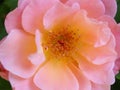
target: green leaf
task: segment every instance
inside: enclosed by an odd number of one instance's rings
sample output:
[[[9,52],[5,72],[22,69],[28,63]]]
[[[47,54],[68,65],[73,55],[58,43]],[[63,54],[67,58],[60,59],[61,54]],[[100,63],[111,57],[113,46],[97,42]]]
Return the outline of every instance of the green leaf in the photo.
[[[10,83],[4,79],[0,77],[0,90],[12,90]]]
[[[120,74],[119,72],[116,76],[116,78],[120,80]]]
[[[116,82],[111,86],[111,90],[120,90],[120,79],[119,81],[116,77]]]
[[[116,14],[115,19],[119,24],[120,20],[120,0],[117,0],[117,13]]]
[[[0,7],[0,41],[4,36],[8,35],[7,34],[5,30],[4,24],[4,20],[6,16],[6,15],[9,11],[10,10],[9,7],[4,4],[1,4]]]
[[[11,9],[9,10],[13,10],[16,6],[17,8],[17,4],[18,0],[4,0],[4,4],[6,5]]]

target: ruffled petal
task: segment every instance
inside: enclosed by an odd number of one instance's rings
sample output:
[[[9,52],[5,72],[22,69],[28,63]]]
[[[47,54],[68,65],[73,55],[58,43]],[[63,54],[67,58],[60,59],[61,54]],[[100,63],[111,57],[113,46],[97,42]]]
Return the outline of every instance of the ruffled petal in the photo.
[[[22,23],[21,18],[22,12],[23,12],[25,7],[30,3],[30,0],[19,0],[18,3],[18,7],[12,11],[8,14],[5,20],[5,27],[8,33],[13,29],[17,28],[18,29],[22,29],[22,25],[21,21]]]
[[[9,80],[11,84],[14,89],[15,90],[39,90],[41,89],[36,86],[35,85],[32,78],[26,79],[21,78],[12,74],[11,72],[9,75]]]
[[[100,65],[96,65],[88,61],[83,57],[81,55],[81,57],[77,59],[79,59],[78,63],[79,61],[79,66],[84,75],[90,80],[94,82],[94,83],[101,84],[105,84],[109,85],[113,84],[115,80],[115,76],[113,71],[114,63],[115,62],[110,62]]]
[[[60,64],[62,63],[48,62],[46,65],[41,68],[40,69],[36,74],[34,78],[34,81],[37,86],[43,90],[78,90],[79,87],[78,82],[76,78],[70,70],[69,68],[63,65]]]
[[[18,0],[18,8],[19,8],[23,11],[26,6],[30,3],[31,3],[31,0]]]
[[[28,34],[23,32],[20,30],[12,30],[11,32],[3,42],[1,43],[0,48],[0,60],[3,65],[5,68],[6,69],[12,73],[19,76],[24,78],[31,77],[34,73],[36,70],[37,66],[33,65],[28,59],[28,57],[31,53],[35,52],[36,48],[36,46],[34,40],[34,36]]]
[[[22,23],[23,27],[26,31],[34,34],[37,28],[38,29],[43,30],[43,17],[47,10],[53,6],[58,0],[51,0],[53,1],[45,0],[47,1],[41,0],[35,0],[33,1],[25,8],[23,13],[22,16]]]
[[[37,48],[37,52],[35,53],[30,55],[29,58],[29,59],[32,63],[33,64],[38,65],[42,64],[45,60],[45,56],[42,48],[41,38],[41,34],[40,34],[39,30],[36,30],[35,39],[36,46]]]
[[[79,10],[79,4],[78,6],[74,8],[75,7],[73,6],[73,8],[71,7],[66,6],[61,3],[57,3],[57,4],[52,7],[52,8],[47,11],[44,17],[44,21],[43,22],[46,30],[47,29],[51,28],[62,21],[64,23],[62,20],[66,21],[66,17],[68,21],[68,18],[72,17],[75,12],[75,11]],[[76,3],[72,4],[74,5]]]
[[[103,2],[105,6],[105,14],[109,15],[113,17],[115,17],[117,10],[117,5],[116,0],[102,0],[100,1],[104,1]]]
[[[105,8],[103,2],[100,0],[91,0],[93,1],[89,0],[69,0],[65,3],[67,3],[67,5],[71,5],[76,2],[78,2],[80,4],[80,8],[83,9],[85,9],[87,11],[88,15],[88,16],[92,17],[96,17],[94,18],[104,15],[105,11]],[[92,2],[92,3],[91,4],[91,2]],[[96,14],[96,12],[97,12],[97,13]]]
[[[16,9],[9,13],[6,18],[5,21],[5,26],[6,30],[8,33],[13,29],[17,28],[18,29],[22,29],[21,20],[21,13],[22,13],[20,9],[18,8],[16,8]]]
[[[91,83],[89,79],[88,81],[88,78],[84,76],[80,69],[74,65],[73,64],[69,64],[69,68],[72,70],[76,77],[79,83],[79,90],[91,90]]]
[[[92,83],[92,90],[110,90],[110,85],[100,84]]]
[[[114,51],[115,46],[115,42],[112,42],[115,40],[111,37],[110,41],[108,42],[106,46],[102,46],[97,48],[89,46],[85,46],[81,48],[80,54],[84,56],[85,58],[86,56],[86,59],[93,63],[98,65],[106,63],[106,62],[115,61],[115,60],[117,56],[117,54],[115,50]]]
[[[85,12],[86,11],[80,11],[78,12],[74,15],[73,24],[75,26],[80,30],[80,38],[81,42],[88,43],[86,44],[93,45],[95,47],[99,47],[103,45],[107,44],[108,40],[109,41],[111,34],[110,28],[108,27],[107,23],[98,21],[94,19],[88,18],[88,17]]]
[[[113,29],[117,23],[116,22],[114,19],[115,18],[111,18],[113,17],[106,15],[104,15],[98,18],[99,21],[107,22],[110,28]]]

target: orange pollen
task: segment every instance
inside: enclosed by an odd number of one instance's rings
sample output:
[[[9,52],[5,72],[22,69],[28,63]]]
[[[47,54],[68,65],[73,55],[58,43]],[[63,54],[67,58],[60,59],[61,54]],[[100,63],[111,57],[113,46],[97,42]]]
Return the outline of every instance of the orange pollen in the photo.
[[[59,30],[54,30],[50,32],[49,30],[49,32],[47,31],[43,37],[43,48],[45,52],[45,53],[49,53],[51,56],[60,57],[67,57],[75,50],[80,38],[80,34],[79,36],[78,32],[75,32],[78,30],[73,30],[68,28],[64,28]]]

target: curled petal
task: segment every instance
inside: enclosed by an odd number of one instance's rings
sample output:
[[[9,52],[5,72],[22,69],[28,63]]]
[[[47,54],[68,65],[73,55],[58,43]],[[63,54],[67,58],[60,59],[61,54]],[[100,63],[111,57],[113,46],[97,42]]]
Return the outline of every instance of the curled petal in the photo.
[[[102,84],[100,84],[92,83],[92,90],[110,90],[110,85]]]
[[[79,87],[78,82],[76,78],[70,70],[69,68],[58,63],[56,66],[54,62],[50,63],[52,62],[48,62],[46,65],[41,68],[40,69],[36,74],[34,78],[34,81],[37,86],[43,90],[78,90]]]
[[[44,21],[43,22],[46,29],[52,28],[52,27],[56,25],[54,24],[57,24],[61,21],[66,19],[67,18],[71,16],[75,13],[75,10],[76,12],[79,8],[79,6],[75,6],[77,5],[73,6],[73,8],[68,7],[64,5],[61,3],[57,3],[57,4],[52,7],[52,8],[47,11],[44,17]],[[77,7],[78,9],[76,9]]]
[[[33,1],[25,8],[23,13],[22,16],[22,23],[23,27],[26,31],[31,33],[34,34],[35,34],[36,29],[44,30],[43,29],[43,17],[47,10],[53,6],[58,0],[51,0],[53,1],[45,0],[47,1],[41,0],[35,0]],[[35,9],[35,13],[34,11]]]
[[[71,5],[76,2],[78,2],[80,4],[80,8],[86,10],[88,14],[88,16],[92,17],[96,17],[94,18],[104,15],[105,11],[105,8],[103,2],[100,0],[91,0],[93,1],[89,0],[69,0],[65,3],[68,5]],[[92,2],[92,3],[91,4],[91,2]],[[97,13],[96,14],[96,12],[97,12]]]
[[[25,7],[30,3],[30,0],[19,0],[18,3],[18,7],[12,11],[8,14],[5,20],[5,27],[8,33],[13,29],[17,28],[18,29],[22,29],[23,28],[22,25],[21,17],[22,13],[23,12]]]
[[[105,12],[108,16],[109,15],[113,17],[115,17],[117,10],[117,5],[116,0],[102,0],[100,1],[104,1],[103,2],[105,6]]]
[[[79,90],[91,90],[91,83],[87,77],[85,77],[81,70],[79,68],[72,64],[69,64],[69,67],[75,75],[78,81],[79,85]]]
[[[32,78],[26,79],[24,79],[12,74],[11,72],[9,75],[9,80],[11,84],[14,89],[15,90],[40,90],[40,88],[36,87],[37,86],[33,83],[33,79]]]
[[[36,30],[35,40],[37,49],[37,52],[33,54],[30,55],[29,58],[32,63],[36,65],[40,65],[41,64],[45,61],[45,57],[42,47],[41,40],[41,36],[39,30]]]
[[[2,43],[0,46],[0,60],[2,64],[5,68],[6,69],[12,73],[19,76],[24,78],[31,77],[34,73],[37,67],[38,66],[34,66],[28,59],[28,57],[31,53],[35,52],[36,48],[34,47],[36,46],[34,41],[34,37],[33,36],[23,32],[20,30],[12,30],[11,32]]]
[[[9,13],[6,18],[5,21],[5,27],[8,33],[13,29],[17,28],[18,29],[22,29],[21,20],[21,13],[22,13],[20,9],[18,8],[16,8],[16,9]]]
[[[84,75],[89,79],[95,83],[101,84],[105,84],[109,85],[114,83],[115,80],[114,79],[115,77],[113,76],[115,76],[113,71],[114,63],[112,62],[107,63],[100,65],[96,65],[92,63],[91,63],[83,58],[82,60],[82,56],[79,61],[79,66],[81,70],[82,70]]]
[[[18,8],[19,8],[23,11],[26,6],[30,3],[31,3],[31,0],[18,0]]]

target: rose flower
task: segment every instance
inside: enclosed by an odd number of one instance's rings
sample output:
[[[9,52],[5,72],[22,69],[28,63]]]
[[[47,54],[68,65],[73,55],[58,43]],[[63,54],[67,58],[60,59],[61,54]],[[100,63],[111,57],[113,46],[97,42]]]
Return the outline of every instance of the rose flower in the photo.
[[[115,0],[18,0],[18,7],[14,10],[10,12],[7,16],[5,20],[5,25],[8,36],[4,39],[0,45],[0,62],[9,73],[8,78],[14,90],[74,90],[110,90],[110,85],[114,84],[115,74],[113,69],[114,67],[115,61],[117,57],[116,48],[116,38],[113,32],[117,29],[114,28],[118,25],[116,23],[110,24],[116,21],[113,19],[116,13],[116,4]]]

